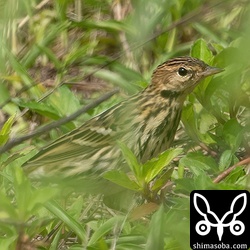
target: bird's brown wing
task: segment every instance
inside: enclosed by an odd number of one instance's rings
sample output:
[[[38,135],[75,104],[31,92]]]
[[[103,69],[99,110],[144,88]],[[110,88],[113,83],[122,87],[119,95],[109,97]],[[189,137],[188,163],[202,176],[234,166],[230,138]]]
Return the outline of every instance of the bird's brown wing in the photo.
[[[93,171],[97,171],[101,169],[108,169],[116,167],[115,165],[118,164],[121,157],[121,152],[117,146],[116,141],[123,137],[124,133],[127,133],[130,127],[128,122],[132,119],[131,116],[132,112],[125,112],[126,116],[123,109],[124,105],[117,105],[88,121],[80,127],[66,134],[44,148],[27,162],[24,165],[24,169],[29,173],[41,175],[47,174],[52,175],[56,173],[62,173],[67,171],[67,175],[74,174],[78,174],[93,169]]]

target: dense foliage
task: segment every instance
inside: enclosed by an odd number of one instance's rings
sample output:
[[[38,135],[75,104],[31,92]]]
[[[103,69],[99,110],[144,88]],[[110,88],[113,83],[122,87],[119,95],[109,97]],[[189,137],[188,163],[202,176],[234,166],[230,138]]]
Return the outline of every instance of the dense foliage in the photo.
[[[57,0],[53,1],[21,0],[1,1],[0,32],[0,125],[0,158],[0,249],[169,249],[189,249],[189,193],[195,189],[250,189],[249,175],[250,153],[250,61],[249,41],[250,7],[247,0],[210,1],[206,0],[126,0],[122,1],[108,0]],[[78,180],[39,182],[31,180],[20,166],[43,146],[75,128],[90,118],[130,95],[136,93],[148,84],[153,70],[158,64],[178,55],[190,55],[201,59],[210,65],[225,68],[224,72],[202,82],[188,98],[183,111],[181,124],[173,147],[158,157],[142,165],[137,162],[132,152],[124,144],[120,145],[131,172],[113,170],[104,175],[103,182],[82,182]],[[97,105],[94,100],[117,87],[121,89],[119,93]],[[95,106],[77,116],[70,116],[88,104]]]

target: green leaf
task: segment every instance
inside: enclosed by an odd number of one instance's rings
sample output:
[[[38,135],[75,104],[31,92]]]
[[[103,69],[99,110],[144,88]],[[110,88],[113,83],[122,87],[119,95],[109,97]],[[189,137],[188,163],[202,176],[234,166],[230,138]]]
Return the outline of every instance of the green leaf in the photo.
[[[149,234],[147,238],[147,241],[145,249],[147,250],[164,249],[164,242],[165,228],[166,224],[165,223],[164,206],[161,206],[157,212],[153,215],[149,226],[150,230]]]
[[[4,124],[0,132],[0,145],[2,145],[6,143],[9,139],[10,131],[11,133],[11,128],[14,122],[15,116],[16,115],[12,115]]]
[[[20,112],[20,111],[17,106],[13,103],[7,103],[3,106],[1,105],[10,99],[10,94],[7,88],[8,87],[3,84],[0,84],[0,97],[1,103],[0,101],[1,108],[3,111],[10,115],[19,114]],[[1,75],[0,78],[1,80]]]
[[[25,175],[22,168],[15,166],[17,167],[13,167],[14,175],[13,185],[15,192],[16,201],[19,218],[22,222],[28,219],[36,209],[52,198],[57,194],[59,190],[54,188],[52,189],[51,187],[47,187],[36,189],[31,185],[30,181]]]
[[[121,74],[118,74],[118,73],[103,69],[101,70],[96,71],[94,75],[108,82],[110,82],[124,89],[130,93],[131,94],[133,94],[137,92],[138,91],[138,87],[135,85],[131,83],[132,84],[128,84],[128,81],[121,76]]]
[[[202,60],[208,64],[211,64],[213,60],[213,55],[209,48],[208,47],[207,43],[202,39],[198,39],[193,45],[191,49],[191,56],[194,57],[198,58]],[[204,99],[203,94],[205,91],[208,85],[211,80],[211,77],[206,77],[208,78],[204,79],[202,84],[199,84],[196,88],[195,93],[200,97],[198,98],[202,100]]]
[[[67,211],[66,211],[62,208],[54,201],[50,201],[45,204],[45,207],[58,218],[64,222],[71,230],[75,232],[75,233],[83,243],[86,242],[86,233],[82,225],[76,220],[71,216],[69,215]]]
[[[141,188],[136,182],[131,180],[126,173],[125,173],[121,171],[116,170],[112,170],[107,172],[102,176],[106,179],[118,185],[134,191],[136,191],[141,190],[142,186]]]
[[[152,191],[156,191],[158,192],[163,186],[164,185],[166,184],[168,180],[170,180],[171,177],[173,172],[174,168],[168,168],[164,173],[164,174],[157,179],[153,184],[152,188],[151,189]]]
[[[233,151],[234,151],[238,150],[243,138],[243,130],[244,128],[240,125],[236,119],[232,119],[225,123],[225,124],[223,128],[223,137],[232,150]]]
[[[208,156],[204,156],[201,152],[191,152],[193,153],[189,153],[184,157],[180,159],[180,163],[186,167],[187,167],[197,176],[201,174],[204,174],[205,171],[212,171],[216,173],[218,172],[218,167],[215,161],[212,157]]]
[[[21,107],[29,108],[31,110],[43,116],[48,117],[55,120],[59,119],[60,117],[58,113],[54,108],[49,105],[45,103],[41,103],[33,101],[29,102],[25,102],[20,101],[19,100],[17,104]]]
[[[225,150],[222,154],[219,161],[219,168],[221,172],[223,170],[230,166],[230,162],[231,163],[233,158],[233,154],[231,150]]]
[[[57,111],[60,116],[65,116],[69,115],[78,110],[81,106],[79,101],[74,94],[68,87],[64,86],[61,87],[51,95],[50,95],[48,99],[48,103],[53,109]]]
[[[12,250],[13,248],[13,250],[17,248],[13,245],[16,245],[14,244],[17,238],[18,238],[18,234],[14,235],[16,236],[12,236],[8,235],[8,237],[3,237],[0,241],[0,249],[7,249]]]
[[[230,183],[235,185],[235,184],[239,179],[241,177],[245,175],[244,169],[240,166],[238,167],[237,167],[229,174],[230,175],[226,177],[224,181],[226,183]]]
[[[134,70],[125,66],[125,65],[118,62],[113,62],[110,67],[116,72],[123,76],[123,78],[129,81],[135,82],[136,81],[145,81],[142,76],[141,74]]]
[[[122,216],[116,216],[108,220],[97,229],[94,233],[90,239],[88,243],[88,246],[90,246],[96,243],[97,243],[98,240],[109,232],[115,229],[115,228],[119,228],[122,224],[126,218],[125,218]]]
[[[118,144],[128,165],[138,181],[141,182],[142,180],[142,166],[138,161],[136,157],[133,153],[124,143],[120,142],[118,142]]]
[[[39,207],[44,204],[48,201],[50,200],[58,194],[59,190],[55,188],[47,187],[43,188],[40,188],[33,191],[30,197],[26,199],[27,202],[26,207],[27,205],[26,209],[27,211],[32,212],[36,211],[37,207]]]
[[[197,39],[199,40],[196,40],[191,49],[191,56],[197,58],[198,58],[206,62],[207,63],[211,63],[212,59],[213,59],[213,55],[211,51],[209,49],[207,44],[205,40],[201,39]]]
[[[207,173],[204,172],[204,173],[197,176],[193,179],[194,185],[196,190],[203,190],[210,189],[214,189],[213,186],[215,185],[212,181],[210,177]]]
[[[201,134],[205,134],[206,133],[210,130],[212,125],[214,125],[217,121],[215,117],[211,114],[202,110],[200,114],[200,120],[199,129]]]
[[[70,215],[74,217],[75,220],[76,218],[76,220],[81,216],[83,207],[84,207],[84,201],[82,196],[80,195],[79,195],[70,206],[68,210],[69,210]]]
[[[185,127],[185,129],[189,136],[194,140],[198,140],[199,131],[197,128],[196,123],[197,121],[195,115],[194,109],[194,105],[193,104],[189,104],[184,107],[182,113],[182,119],[181,119]]]
[[[173,148],[164,152],[156,158],[154,158],[146,162],[143,166],[143,175],[145,178],[146,183],[148,183],[154,179],[158,174],[160,174],[163,169],[176,157],[183,151],[181,148]]]
[[[6,194],[0,191],[0,221],[4,221],[4,219],[13,220],[15,220],[15,222],[18,218],[18,214],[15,207],[14,207],[12,202],[10,198],[6,196]]]
[[[195,190],[214,189],[214,185],[209,175],[204,171],[200,171],[199,174],[196,175],[191,178],[186,178],[175,180],[176,184],[176,190],[181,190],[181,192],[183,192],[189,195],[190,192],[194,190]]]
[[[23,169],[17,166],[14,169],[13,167],[14,175],[13,186],[15,191],[16,201],[18,211],[20,220],[24,221],[27,220],[30,215],[31,215],[27,208],[27,203],[31,197],[32,195],[32,187],[30,182],[24,174]]]

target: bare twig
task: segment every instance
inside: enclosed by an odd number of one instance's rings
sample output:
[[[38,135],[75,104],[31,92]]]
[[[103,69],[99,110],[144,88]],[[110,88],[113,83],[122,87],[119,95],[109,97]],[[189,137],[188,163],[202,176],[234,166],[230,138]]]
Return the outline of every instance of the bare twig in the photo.
[[[218,183],[222,181],[224,179],[238,166],[245,165],[245,164],[249,164],[250,162],[250,157],[247,158],[241,161],[230,167],[217,176],[213,181],[214,183]]]
[[[209,154],[213,157],[217,157],[218,155],[219,154],[215,151],[211,150],[208,146],[203,143],[199,143],[199,146]]]
[[[57,121],[53,122],[49,124],[39,128],[35,131],[27,135],[12,139],[7,143],[4,146],[0,147],[0,154],[1,154],[9,150],[15,146],[27,140],[38,136],[48,132],[49,131],[60,126],[69,122],[75,119],[82,114],[93,108],[97,106],[101,103],[107,100],[113,96],[115,94],[119,92],[119,88],[117,88],[109,92],[92,102],[78,110],[74,113]]]

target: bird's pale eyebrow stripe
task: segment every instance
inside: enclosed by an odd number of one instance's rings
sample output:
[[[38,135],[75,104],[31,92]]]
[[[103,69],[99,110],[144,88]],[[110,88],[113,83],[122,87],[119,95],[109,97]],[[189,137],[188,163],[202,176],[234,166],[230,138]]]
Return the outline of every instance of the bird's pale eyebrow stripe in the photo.
[[[159,70],[164,69],[164,68],[173,66],[178,65],[179,67],[180,63],[180,62],[177,63],[175,62],[171,63],[164,63],[157,67],[156,71]]]
[[[159,65],[157,69],[159,69],[163,68],[167,66],[173,66],[178,65],[178,66],[182,64],[185,65],[194,63],[197,61],[193,58],[185,57],[179,57],[177,58],[168,60],[168,61],[163,63],[160,65]]]

